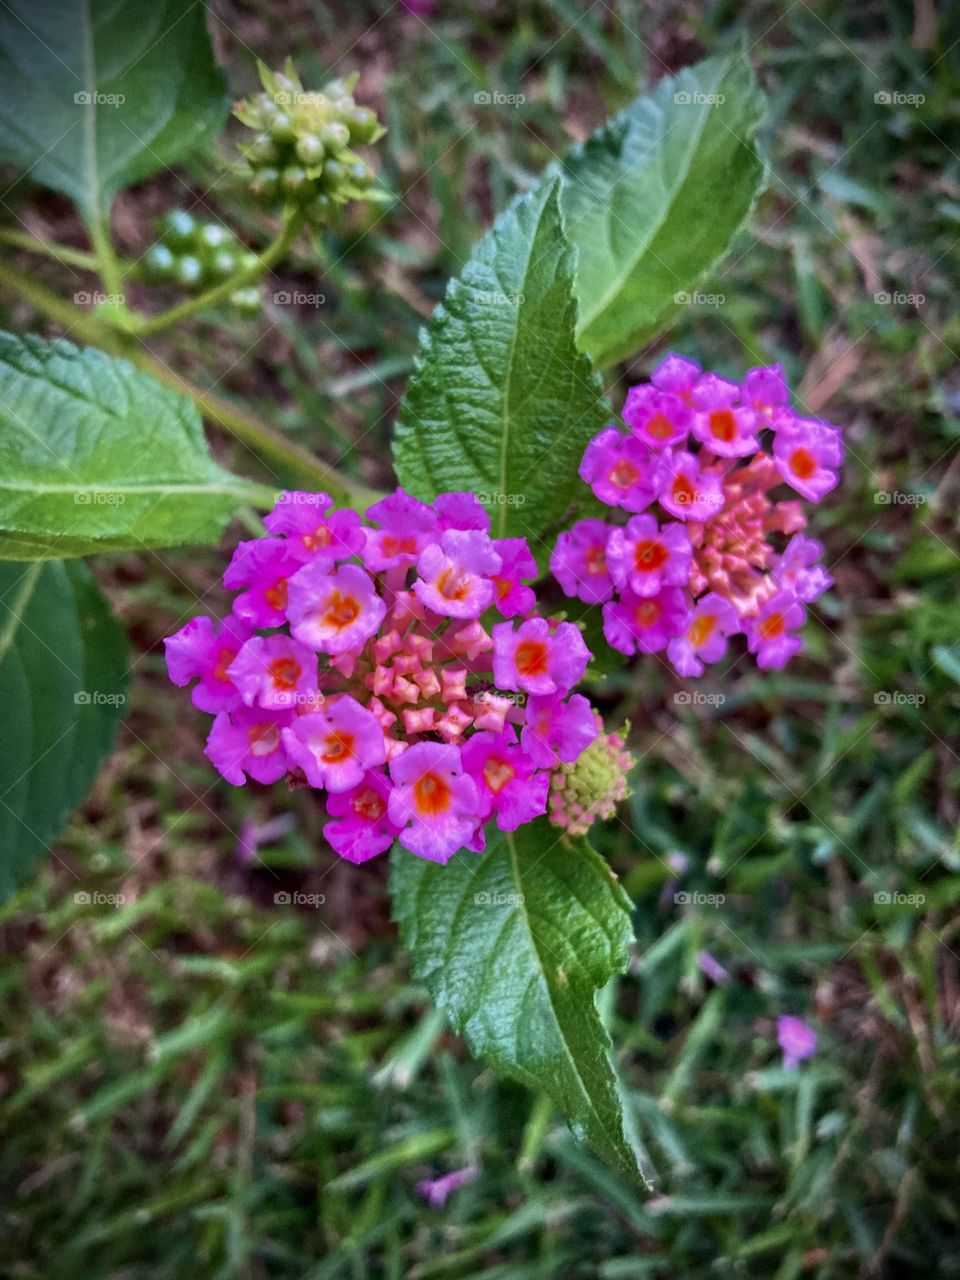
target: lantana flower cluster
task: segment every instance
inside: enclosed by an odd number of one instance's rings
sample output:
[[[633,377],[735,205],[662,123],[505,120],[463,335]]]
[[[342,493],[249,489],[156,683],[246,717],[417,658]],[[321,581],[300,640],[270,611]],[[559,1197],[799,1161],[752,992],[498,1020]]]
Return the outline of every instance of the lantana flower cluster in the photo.
[[[655,368],[650,381],[629,389],[622,413],[629,435],[611,425],[588,444],[579,473],[612,514],[606,519],[582,519],[559,537],[550,563],[565,594],[602,607],[604,635],[611,646],[626,655],[664,651],[680,676],[697,676],[725,655],[729,637],[742,632],[760,668],[781,668],[800,648],[806,606],[832,585],[820,543],[805,536],[806,517],[801,499],[817,503],[836,486],[844,452],[838,429],[823,421],[798,415],[791,406],[788,387],[780,365],[750,369],[740,384],[702,370],[694,361],[671,353]]]
[[[325,791],[329,820],[323,831],[338,855],[359,864],[383,852],[396,840],[421,857],[444,863],[460,849],[482,850],[488,821],[507,832],[548,813],[552,777],[571,766],[601,732],[587,697],[573,692],[591,656],[576,624],[542,617],[530,584],[538,570],[524,538],[491,538],[489,518],[473,493],[443,494],[428,506],[400,490],[359,513],[333,509],[326,493],[286,492],[265,521],[270,536],[240,543],[224,575],[225,586],[237,592],[230,615],[221,622],[198,616],[165,642],[169,675],[178,686],[194,682],[192,702],[215,717],[205,752],[229,783],[289,781]],[[570,825],[561,807],[556,824]]]

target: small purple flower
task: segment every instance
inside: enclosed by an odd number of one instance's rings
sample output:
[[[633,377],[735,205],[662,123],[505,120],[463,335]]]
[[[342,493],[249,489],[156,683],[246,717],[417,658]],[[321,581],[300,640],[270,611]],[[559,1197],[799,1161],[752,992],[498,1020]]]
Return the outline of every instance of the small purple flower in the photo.
[[[693,431],[698,440],[715,455],[730,458],[742,457],[756,452],[758,448],[757,432],[758,422],[754,411],[739,404],[740,387],[714,374],[705,374],[699,379],[693,392],[693,400],[696,411],[693,418]]]
[[[432,1207],[439,1208],[443,1207],[451,1193],[474,1180],[480,1172],[478,1166],[470,1165],[464,1168],[454,1171],[435,1179],[427,1179],[417,1182],[415,1188],[418,1194],[428,1201]]]
[[[640,513],[656,499],[660,469],[656,458],[647,447],[634,437],[625,437],[613,427],[599,433],[588,445],[579,469],[580,477],[592,487],[594,493],[605,504]]]
[[[481,808],[480,818],[484,822],[494,815],[499,830],[512,831],[546,813],[550,777],[547,772],[534,773],[534,763],[516,741],[515,729],[509,725],[502,733],[482,732],[473,734],[461,748],[463,768],[476,782]]]
[[[431,542],[421,553],[417,564],[418,578],[414,585],[414,592],[425,606],[441,616],[469,619],[476,618],[494,601],[495,589],[491,577],[500,571],[502,563],[488,535],[479,531],[448,530],[441,535],[439,542]]]
[[[273,711],[257,707],[249,708],[242,705],[230,713],[222,712],[216,716],[205,746],[205,754],[228,782],[236,786],[245,785],[245,775],[257,782],[267,784],[277,781],[288,770],[289,762],[281,739],[284,728],[294,718],[291,711]]]
[[[480,825],[481,802],[474,780],[464,773],[459,749],[451,744],[421,742],[408,748],[390,763],[390,773],[394,786],[389,798],[389,817],[400,831],[399,842],[416,855],[432,861],[445,863],[462,848],[476,845],[477,830]]]
[[[573,524],[570,529],[559,534],[550,562],[550,568],[566,595],[578,598],[589,604],[602,603],[613,595],[613,584],[606,560],[606,548],[610,527],[604,521],[597,519],[584,519]]]
[[[686,450],[666,454],[660,479],[659,500],[664,509],[678,519],[707,522],[721,510],[725,501],[721,479],[716,474],[701,471],[699,460]]]
[[[331,574],[321,562],[313,562],[303,567],[290,579],[288,613],[292,635],[311,649],[330,654],[341,654],[360,645],[376,632],[386,612],[386,607],[369,575],[357,565],[343,564]]]
[[[743,620],[743,628],[747,637],[749,651],[756,655],[758,666],[762,669],[781,669],[802,647],[802,637],[790,633],[802,628],[805,618],[805,609],[792,592],[783,590],[761,605],[756,616]]]
[[[438,527],[436,514],[430,507],[398,488],[396,492],[370,506],[366,513],[368,519],[377,523],[377,530],[366,528],[362,558],[366,567],[372,571],[378,571],[397,566],[407,567],[416,563],[422,551],[436,538]]]
[[[286,535],[288,548],[302,563],[317,557],[329,562],[359,553],[364,547],[364,534],[359,513],[348,509],[327,515],[332,501],[328,494],[297,491],[284,491],[273,510],[264,519],[264,524],[273,535]]]
[[[796,533],[772,567],[772,575],[778,585],[793,592],[800,601],[810,604],[833,585],[833,579],[823,565],[819,563],[823,555],[823,546],[817,541]]]
[[[578,628],[573,623],[560,622],[553,630],[545,618],[535,618],[524,621],[515,631],[513,623],[500,623],[491,628],[494,645],[493,664],[494,679],[499,689],[520,690],[533,694],[549,694],[569,691],[581,678],[591,655]]]
[[[629,388],[622,412],[623,419],[637,438],[650,449],[659,449],[687,441],[692,419],[690,408],[677,396],[646,383]]]
[[[788,1015],[780,1015],[777,1020],[777,1031],[779,1044],[783,1054],[783,1067],[787,1070],[794,1070],[803,1061],[811,1057],[817,1050],[817,1036],[813,1028],[800,1018]]]
[[[741,631],[740,617],[733,603],[713,591],[696,602],[693,612],[683,633],[671,639],[667,647],[668,656],[680,676],[695,677],[703,674],[704,664],[719,661],[727,652],[727,637]]]
[[[530,612],[536,602],[536,595],[531,587],[524,585],[524,580],[534,580],[537,576],[537,567],[525,537],[494,539],[493,546],[501,561],[501,567],[492,578],[495,589],[494,603],[503,617],[510,618]]]
[[[690,403],[693,389],[701,373],[700,366],[694,361],[673,353],[669,353],[651,374],[651,382],[659,389],[677,396],[686,404]]]
[[[259,705],[270,709],[291,708],[305,704],[317,694],[317,658],[314,652],[287,635],[278,634],[267,637],[254,636],[243,645],[230,667],[228,672],[247,706]]]
[[[385,774],[379,770],[369,770],[355,787],[347,791],[328,793],[326,807],[331,819],[323,828],[324,837],[340,857],[354,864],[361,864],[389,849],[399,833],[399,828],[390,819],[388,809],[391,785]]]
[[[611,529],[607,545],[607,560],[615,585],[620,589],[627,587],[640,597],[657,595],[663,586],[685,586],[688,582],[692,558],[692,548],[687,530],[682,524],[669,522],[660,527],[653,515],[645,514],[632,517],[625,526]]]
[[[812,419],[794,418],[791,424],[778,429],[774,438],[773,453],[777,468],[783,480],[809,501],[818,502],[838,484],[837,470],[842,464],[844,451],[838,430],[826,423]]]
[[[620,652],[630,655],[636,652],[653,653],[664,649],[672,638],[680,633],[688,623],[691,611],[685,592],[675,587],[665,587],[655,596],[641,597],[629,590],[624,591],[619,601],[607,603],[603,607],[603,630],[608,643]]]
[[[349,695],[344,694],[326,703],[322,710],[299,716],[283,732],[283,742],[292,763],[300,767],[311,786],[334,792],[349,791],[362,781],[367,770],[385,762],[386,754],[383,729],[374,714]]]
[[[252,862],[257,856],[259,848],[264,845],[273,843],[280,839],[296,826],[298,817],[293,813],[283,813],[262,823],[246,820],[241,827],[235,852],[238,861],[244,864]]]
[[[710,952],[703,950],[698,953],[698,965],[707,978],[716,985],[725,985],[730,979],[730,973]]]
[[[760,415],[770,424],[789,404],[789,390],[781,365],[777,364],[752,368],[745,375],[742,390],[742,401]]]
[[[247,587],[234,601],[233,611],[236,616],[255,629],[281,626],[286,620],[285,612],[288,596],[288,578],[300,568],[302,561],[283,538],[267,537],[239,543],[223,577],[224,585],[231,590]]]
[[[192,693],[192,701],[199,709],[212,713],[233,710],[241,704],[242,698],[227,672],[240,648],[252,636],[251,628],[235,617],[227,617],[218,627],[210,617],[202,616],[193,619],[175,634],[165,639],[166,661],[171,682],[182,687],[194,679],[199,679]]]
[[[462,491],[439,494],[433,502],[433,507],[437,515],[439,531],[443,532],[449,529],[490,533],[490,517],[475,493],[468,491]]]
[[[542,768],[551,768],[558,762],[573,763],[598,735],[597,717],[587,698],[579,694],[572,695],[565,702],[560,694],[532,696],[527,700],[524,723],[521,729],[521,745],[533,764]]]

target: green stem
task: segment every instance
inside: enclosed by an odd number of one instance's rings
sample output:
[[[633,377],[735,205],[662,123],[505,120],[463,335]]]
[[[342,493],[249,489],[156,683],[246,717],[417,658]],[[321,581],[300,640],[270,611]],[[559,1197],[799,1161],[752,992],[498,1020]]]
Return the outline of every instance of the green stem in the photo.
[[[91,313],[82,311],[16,269],[0,264],[0,283],[29,302],[36,310],[63,325],[69,336],[78,336],[86,342],[125,357],[138,367],[191,399],[206,418],[249,445],[263,457],[290,471],[303,484],[329,492],[336,503],[360,508],[380,496],[330,467],[249,411],[242,410],[214,392],[202,390],[168,368],[138,344],[131,348],[129,336],[105,325]]]
[[[294,212],[285,219],[281,232],[253,264],[204,292],[154,316],[140,321],[131,327],[138,336],[145,337],[179,323],[201,310],[211,307],[228,298],[236,291],[260,280],[272,267],[286,256],[305,224],[305,220],[300,212]]]
[[[88,227],[99,271],[107,293],[118,298],[122,298],[123,280],[123,273],[113,248],[109,232],[109,214],[104,215],[98,211],[90,216]]]
[[[76,250],[12,228],[0,228],[0,241],[25,250],[50,257],[66,265],[90,271],[99,271],[99,264],[95,255],[86,251]]]

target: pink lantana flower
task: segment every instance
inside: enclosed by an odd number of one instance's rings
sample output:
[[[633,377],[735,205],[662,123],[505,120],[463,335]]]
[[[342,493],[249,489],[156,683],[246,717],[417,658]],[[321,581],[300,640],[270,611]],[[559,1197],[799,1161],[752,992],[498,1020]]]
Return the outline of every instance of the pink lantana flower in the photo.
[[[255,704],[273,709],[294,707],[305,704],[317,695],[317,658],[313,651],[286,635],[274,635],[267,637],[255,636],[245,642],[227,671],[247,707]]]
[[[795,418],[791,423],[780,428],[774,437],[773,454],[776,465],[784,481],[809,501],[818,502],[838,484],[838,469],[843,461],[843,446],[837,429],[819,420]]]
[[[691,409],[678,396],[646,384],[639,384],[628,391],[622,412],[622,417],[635,436],[650,449],[661,449],[667,446],[686,442],[692,422]]]
[[[463,847],[476,847],[481,804],[476,784],[463,770],[460,751],[455,745],[421,741],[410,747],[390,763],[390,774],[394,785],[389,797],[389,817],[399,830],[399,841],[407,849],[429,860],[444,863]]]
[[[409,495],[402,488],[368,508],[366,516],[380,526],[376,529],[364,528],[365,542],[362,555],[365,566],[373,572],[399,566],[409,566],[415,564],[421,553],[434,539],[439,529],[436,514],[430,507]]]
[[[701,374],[700,366],[694,360],[669,352],[651,374],[651,383],[660,390],[673,394],[689,405],[692,400],[693,389]]]
[[[778,1039],[783,1056],[783,1067],[787,1070],[795,1070],[799,1063],[811,1057],[816,1051],[818,1042],[816,1032],[802,1019],[789,1015],[781,1015],[777,1020],[777,1029]]]
[[[618,601],[603,605],[603,630],[608,643],[620,652],[630,655],[636,652],[654,653],[666,648],[669,640],[680,633],[688,623],[691,610],[683,591],[674,587],[663,587],[656,596],[641,597],[629,590],[624,591]]]
[[[608,428],[598,434],[588,445],[579,469],[580,477],[590,485],[597,497],[608,505],[636,512],[645,510],[656,498],[660,469],[656,456],[640,441],[632,437],[625,437],[614,428]]]
[[[627,587],[639,596],[657,595],[663,586],[686,585],[690,572],[692,549],[688,533],[682,524],[666,523],[660,528],[654,516],[646,514],[631,518],[625,526],[610,530],[607,546],[607,560],[614,582],[618,588]]]
[[[339,856],[355,864],[363,863],[389,849],[399,833],[399,827],[389,818],[388,805],[391,785],[385,774],[379,770],[369,770],[356,786],[346,791],[329,793],[326,802],[327,811],[331,819],[323,828],[324,837]]]
[[[386,753],[383,729],[374,714],[349,695],[341,695],[325,704],[322,710],[298,716],[291,725],[283,730],[283,741],[290,760],[300,768],[310,785],[334,792],[348,791],[359,784],[368,770],[385,762]]]
[[[735,458],[755,453],[759,447],[757,437],[758,419],[752,410],[740,404],[740,387],[714,374],[704,374],[697,383],[693,393],[694,406],[693,431],[698,440],[712,453],[720,457]]]
[[[475,493],[468,491],[441,493],[433,502],[433,508],[436,513],[439,532],[443,532],[449,529],[465,531],[477,531],[490,533],[490,517]]]
[[[316,557],[330,562],[359,553],[364,547],[364,533],[359,514],[352,510],[341,510],[328,515],[332,502],[328,494],[297,491],[283,491],[274,510],[264,517],[264,524],[272,534],[285,536],[291,552],[305,562]]]
[[[226,780],[236,786],[243,786],[247,776],[257,782],[267,784],[277,781],[290,767],[282,740],[283,728],[293,720],[294,713],[290,711],[270,710],[257,707],[248,708],[242,705],[230,712],[221,712],[216,716],[204,752]]]
[[[777,364],[752,368],[745,375],[742,388],[742,398],[744,403],[760,415],[768,425],[775,425],[785,407],[789,405],[789,390],[781,365]]]
[[[562,622],[554,628],[542,617],[525,620],[515,631],[512,623],[497,624],[491,629],[494,644],[493,665],[494,680],[499,688],[536,694],[549,694],[569,691],[581,678],[591,655],[578,628],[570,623]]]
[[[680,520],[707,521],[723,507],[724,499],[720,477],[708,471],[703,471],[697,457],[686,451],[676,451],[665,456],[660,479],[659,503],[671,515]]]
[[[589,604],[602,603],[613,595],[613,581],[607,564],[606,547],[611,527],[599,519],[584,519],[573,524],[570,529],[559,535],[550,562],[550,568],[566,595],[578,598]]]
[[[233,610],[236,616],[255,629],[279,626],[285,621],[289,577],[301,567],[302,560],[287,544],[285,539],[271,537],[240,542],[224,574],[224,585],[231,590],[247,587],[234,601]]]
[[[241,696],[227,672],[240,648],[252,635],[250,627],[235,617],[227,617],[218,627],[210,617],[202,616],[193,619],[174,635],[165,639],[167,669],[172,683],[182,687],[194,679],[199,680],[192,692],[192,701],[199,709],[212,713],[232,710],[241,704]]]
[[[485,821],[494,815],[499,829],[512,831],[546,813],[550,778],[548,773],[535,773],[535,764],[517,742],[515,729],[509,725],[502,733],[484,732],[474,734],[461,749],[463,767],[476,783],[481,805],[481,818]]]
[[[727,651],[727,638],[741,630],[740,616],[732,602],[712,591],[697,601],[683,633],[670,640],[667,647],[668,657],[680,675],[686,677],[703,675],[704,664],[719,661]]]
[[[802,638],[792,633],[803,626],[805,619],[805,609],[792,592],[784,590],[779,592],[760,606],[757,615],[744,620],[743,625],[747,638],[750,652],[756,655],[758,666],[763,669],[781,669],[802,647]]]
[[[468,619],[478,617],[493,601],[496,589],[490,578],[501,570],[502,562],[487,534],[479,531],[448,530],[441,535],[439,541],[430,543],[422,552],[417,563],[418,576],[413,588],[417,597],[426,607],[443,616]]]
[[[494,604],[503,617],[510,618],[530,612],[536,603],[536,595],[532,588],[523,584],[524,580],[531,581],[537,578],[537,565],[524,537],[494,539],[493,546],[501,561],[501,568],[492,576],[495,589]]]
[[[823,556],[823,545],[817,541],[796,533],[772,567],[772,576],[779,586],[791,591],[800,601],[809,603],[816,599],[833,585],[832,577],[820,562]]]
[[[571,695],[565,702],[561,694],[533,696],[527,700],[526,721],[521,730],[521,746],[536,767],[551,768],[558,762],[573,763],[598,735],[597,718],[587,698],[578,694]]]
[[[361,644],[376,632],[386,612],[384,603],[377,593],[372,579],[361,567],[347,563],[330,573],[322,563],[311,563],[300,569],[290,580],[287,614],[294,637],[316,651],[332,654],[343,653]]]

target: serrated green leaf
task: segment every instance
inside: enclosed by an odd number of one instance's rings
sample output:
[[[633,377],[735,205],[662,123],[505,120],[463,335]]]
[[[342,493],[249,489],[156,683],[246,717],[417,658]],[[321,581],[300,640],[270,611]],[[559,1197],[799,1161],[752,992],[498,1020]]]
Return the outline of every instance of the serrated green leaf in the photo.
[[[443,866],[419,859],[397,846],[391,876],[395,918],[417,974],[476,1054],[487,1059],[496,1069],[548,1094],[563,1112],[577,1137],[586,1138],[622,1176],[643,1182],[637,1152],[626,1134],[618,1080],[610,1059],[609,1040],[596,1009],[595,992],[627,966],[632,939],[629,901],[606,862],[582,839],[567,838],[543,818],[512,833],[489,831],[487,849],[481,856],[463,852]]]
[[[661,330],[681,305],[675,296],[689,292],[718,261],[745,220],[763,184],[765,166],[754,139],[764,113],[764,102],[745,57],[736,54],[708,59],[661,81],[651,95],[640,97],[547,172],[545,182],[559,172],[563,179],[561,202],[567,238],[578,249],[576,287],[580,307],[578,344],[602,366],[634,353]]]
[[[72,197],[88,217],[99,217],[117,191],[182,158],[223,126],[228,110],[224,76],[214,62],[206,25],[206,5],[192,0],[72,0],[11,0],[0,7],[0,158],[29,173],[31,179]]]
[[[29,565],[0,564],[0,701],[7,721],[0,742],[0,902],[11,895],[58,835],[71,809],[84,798],[103,757],[109,750],[125,708],[128,683],[125,636],[84,564],[48,562]]]
[[[64,341],[50,342],[31,336],[22,339],[0,331],[0,559],[34,559],[76,557],[99,551],[163,546],[189,542],[215,542],[238,505],[253,498],[258,488],[220,468],[210,457],[197,408],[191,402],[124,361],[94,349],[81,350]]]
[[[489,508],[496,537],[528,535],[532,546],[565,511],[579,485],[576,471],[587,443],[610,416],[589,361],[575,349],[576,304],[573,294],[573,255],[563,239],[557,181],[553,181],[511,205],[480,244],[459,278],[451,281],[444,300],[422,335],[417,367],[404,400],[394,438],[394,458],[401,485],[425,500],[447,490],[473,490]]]

